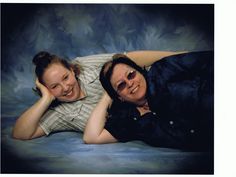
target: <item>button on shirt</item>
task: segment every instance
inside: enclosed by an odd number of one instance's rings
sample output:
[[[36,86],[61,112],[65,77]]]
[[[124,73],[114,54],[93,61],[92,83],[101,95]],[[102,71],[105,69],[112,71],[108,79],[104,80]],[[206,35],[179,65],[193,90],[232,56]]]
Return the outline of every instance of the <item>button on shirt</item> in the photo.
[[[207,150],[213,147],[213,112],[213,68],[213,52],[199,52],[193,53],[177,55],[165,58],[153,64],[150,70],[147,72],[146,79],[148,87],[146,96],[150,110],[157,113],[157,115],[147,113],[141,116],[135,106],[124,102],[123,103],[113,102],[109,112],[112,116],[109,117],[105,125],[105,129],[111,133],[119,141],[124,142],[134,140],[141,140],[151,145],[161,147],[167,147],[196,150]]]
[[[99,79],[99,75],[101,68],[105,62],[111,60],[114,54],[97,54],[99,55],[94,55],[82,57],[78,57],[71,62],[74,64],[78,64],[82,67],[80,73],[78,77],[78,81],[82,89],[85,93],[85,97],[73,102],[67,103],[61,103],[57,106],[53,108],[48,109],[41,119],[39,124],[44,131],[48,136],[51,132],[60,131],[66,131],[70,130],[79,131],[84,131],[85,126],[90,115],[92,111],[100,99],[104,91],[100,83]]]

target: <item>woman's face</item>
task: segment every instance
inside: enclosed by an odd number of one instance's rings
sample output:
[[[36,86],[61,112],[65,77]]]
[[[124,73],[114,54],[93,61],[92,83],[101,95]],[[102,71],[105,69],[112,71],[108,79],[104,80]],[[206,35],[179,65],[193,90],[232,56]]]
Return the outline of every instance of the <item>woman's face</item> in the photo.
[[[45,71],[43,75],[43,80],[46,87],[48,88],[52,95],[60,101],[68,102],[75,101],[80,98],[81,92],[81,90],[77,81],[75,77],[75,74],[72,69],[70,70],[69,70],[59,63],[55,63],[51,65],[45,70]]]
[[[145,98],[146,91],[147,87],[146,81],[143,75],[131,67],[125,64],[118,64],[114,67],[113,72],[111,78],[111,84],[120,97],[120,99],[137,104],[142,103]]]

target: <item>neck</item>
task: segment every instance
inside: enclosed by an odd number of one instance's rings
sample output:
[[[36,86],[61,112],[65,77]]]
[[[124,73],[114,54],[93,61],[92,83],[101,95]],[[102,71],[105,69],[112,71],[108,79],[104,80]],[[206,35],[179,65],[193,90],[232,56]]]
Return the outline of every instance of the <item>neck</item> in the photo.
[[[146,114],[144,113],[150,112],[150,111],[147,100],[145,100],[142,105],[138,105],[137,108],[139,111],[141,115]]]
[[[80,91],[78,100],[79,99],[81,99],[85,97],[86,96],[85,92],[84,92],[79,84],[78,84]]]
[[[147,99],[144,99],[140,101],[139,102],[137,105],[137,107],[143,107],[148,106],[148,104]]]

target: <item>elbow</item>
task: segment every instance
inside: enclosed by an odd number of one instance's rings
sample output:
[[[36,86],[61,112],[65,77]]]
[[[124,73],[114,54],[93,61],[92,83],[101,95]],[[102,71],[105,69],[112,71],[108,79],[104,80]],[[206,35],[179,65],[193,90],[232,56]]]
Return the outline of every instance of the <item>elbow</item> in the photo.
[[[83,142],[86,144],[93,144],[91,140],[92,139],[86,136],[83,136]]]
[[[33,138],[29,136],[25,136],[21,134],[14,130],[13,129],[12,136],[13,139],[22,140],[29,140]]]
[[[21,140],[29,140],[30,138],[23,137],[17,134],[12,134],[12,138],[14,139]]]
[[[88,139],[84,138],[83,139],[84,144],[92,144]]]
[[[96,139],[95,138],[84,135],[83,138],[84,143],[87,144],[97,144]]]
[[[13,132],[12,137],[13,139],[20,140],[29,140],[31,138],[24,137],[17,134],[14,134]]]

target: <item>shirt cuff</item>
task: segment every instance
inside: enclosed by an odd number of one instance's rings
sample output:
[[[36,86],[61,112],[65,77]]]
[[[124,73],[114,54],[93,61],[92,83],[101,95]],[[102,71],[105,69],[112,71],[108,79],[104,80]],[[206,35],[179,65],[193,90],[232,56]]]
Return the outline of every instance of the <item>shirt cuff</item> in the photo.
[[[47,137],[50,133],[50,130],[43,125],[44,124],[39,123],[39,126],[42,128],[46,135]]]

